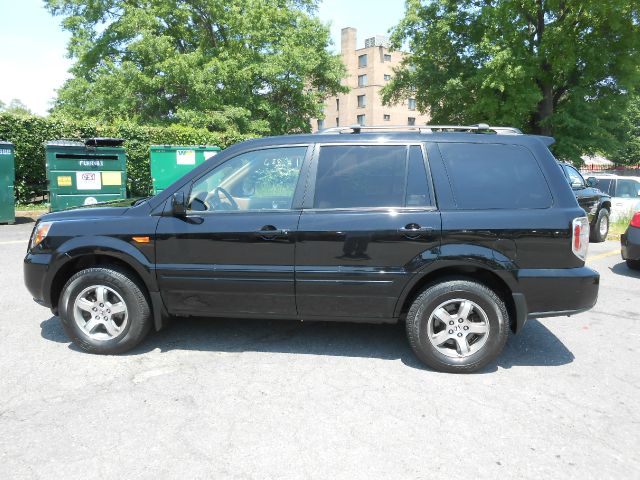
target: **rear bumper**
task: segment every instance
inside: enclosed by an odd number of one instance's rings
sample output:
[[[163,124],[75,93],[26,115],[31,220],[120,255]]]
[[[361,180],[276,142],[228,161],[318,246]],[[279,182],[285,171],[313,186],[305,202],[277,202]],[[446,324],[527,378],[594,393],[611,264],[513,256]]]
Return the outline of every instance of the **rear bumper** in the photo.
[[[621,255],[624,260],[640,260],[640,228],[629,227],[625,233],[621,235]]]
[[[598,296],[600,276],[598,272],[587,267],[567,269],[523,269],[518,272],[518,280],[522,293],[526,297],[528,317],[544,317],[570,315],[588,310],[596,304]]]

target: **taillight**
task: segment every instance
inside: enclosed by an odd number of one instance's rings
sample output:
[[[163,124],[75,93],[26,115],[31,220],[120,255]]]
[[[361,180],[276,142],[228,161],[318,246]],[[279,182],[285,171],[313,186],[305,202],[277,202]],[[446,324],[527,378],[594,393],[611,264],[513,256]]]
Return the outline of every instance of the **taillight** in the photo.
[[[587,255],[589,240],[589,223],[587,217],[580,217],[573,220],[572,225],[572,250],[575,255],[582,260],[585,260]]]
[[[630,226],[640,228],[640,211],[634,214],[630,222]]]

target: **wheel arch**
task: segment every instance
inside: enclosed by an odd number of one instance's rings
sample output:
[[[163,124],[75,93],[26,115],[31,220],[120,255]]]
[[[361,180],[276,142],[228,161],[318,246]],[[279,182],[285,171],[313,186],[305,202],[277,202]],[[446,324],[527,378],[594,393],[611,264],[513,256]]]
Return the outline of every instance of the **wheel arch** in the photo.
[[[395,316],[402,318],[406,315],[415,298],[429,286],[448,280],[461,279],[475,281],[484,285],[491,289],[504,301],[509,315],[510,327],[515,333],[520,325],[517,320],[520,307],[514,300],[514,290],[501,276],[490,270],[477,265],[460,264],[458,265],[448,265],[424,273],[410,286],[403,293],[396,306]]]
[[[58,268],[51,280],[49,291],[50,299],[52,310],[57,311],[58,307],[58,303],[64,286],[73,275],[82,270],[93,267],[115,266],[131,275],[139,285],[145,288],[148,294],[150,292],[149,285],[144,280],[132,263],[126,261],[120,256],[111,255],[107,253],[93,254],[86,253],[72,257],[68,257],[68,260]]]

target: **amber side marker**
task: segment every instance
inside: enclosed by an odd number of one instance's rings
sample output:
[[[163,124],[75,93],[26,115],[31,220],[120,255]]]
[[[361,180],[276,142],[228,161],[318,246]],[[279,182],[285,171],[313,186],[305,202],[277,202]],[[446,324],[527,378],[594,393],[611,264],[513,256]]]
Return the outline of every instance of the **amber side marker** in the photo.
[[[137,243],[149,243],[150,241],[150,237],[148,236],[136,236],[132,237],[132,240]]]

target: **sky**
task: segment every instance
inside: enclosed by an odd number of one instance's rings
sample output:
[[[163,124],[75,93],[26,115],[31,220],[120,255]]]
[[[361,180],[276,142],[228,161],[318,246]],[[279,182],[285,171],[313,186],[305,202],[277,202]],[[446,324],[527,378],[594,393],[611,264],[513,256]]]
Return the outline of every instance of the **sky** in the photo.
[[[13,99],[19,99],[36,114],[46,115],[57,90],[69,76],[68,71],[73,62],[66,57],[66,46],[70,36],[60,28],[60,18],[51,16],[44,8],[42,0],[0,0],[0,17],[2,24],[0,31],[0,101],[8,104]],[[358,29],[358,48],[364,47],[364,39],[379,34],[384,34],[401,19],[404,11],[404,0],[323,0],[320,5],[318,15],[322,21],[331,25],[331,36],[333,40],[333,51],[338,52],[340,48],[340,30],[345,27],[353,27]]]

